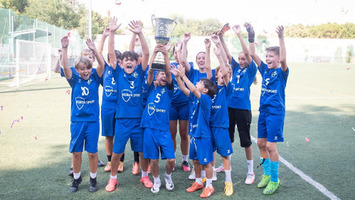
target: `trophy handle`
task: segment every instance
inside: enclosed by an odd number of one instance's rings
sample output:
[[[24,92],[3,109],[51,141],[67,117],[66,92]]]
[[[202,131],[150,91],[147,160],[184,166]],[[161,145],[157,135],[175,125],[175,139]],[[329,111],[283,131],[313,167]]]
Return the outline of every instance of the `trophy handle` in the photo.
[[[155,25],[154,22],[156,19],[154,14],[152,14],[151,19],[152,24],[155,29]]]
[[[174,18],[173,23],[175,23],[175,25],[173,27],[171,32],[173,32],[177,25],[177,17],[175,17],[175,20]]]

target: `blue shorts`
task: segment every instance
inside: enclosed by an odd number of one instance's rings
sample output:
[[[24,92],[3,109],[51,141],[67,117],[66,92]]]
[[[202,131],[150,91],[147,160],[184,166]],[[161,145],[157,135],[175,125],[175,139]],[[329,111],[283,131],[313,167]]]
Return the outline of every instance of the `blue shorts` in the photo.
[[[114,136],[115,131],[115,127],[116,119],[115,120],[116,109],[108,108],[101,108],[101,116],[102,132],[102,136],[110,136],[110,137]]]
[[[124,153],[126,144],[128,140],[129,139],[130,139],[131,147],[132,151],[139,152],[143,152],[143,130],[140,126],[141,119],[139,118],[134,118],[132,119],[116,119],[116,125],[114,141],[113,147],[113,151],[115,154],[119,154]]]
[[[170,109],[170,120],[189,120],[189,108],[190,103],[188,101],[186,104],[178,105],[176,105],[172,103]]]
[[[233,153],[232,145],[230,139],[228,128],[211,127],[212,136],[213,142],[213,150],[216,151],[217,149],[217,153],[221,155],[222,156],[228,156]]]
[[[189,154],[189,158],[193,160],[198,160],[201,165],[205,165],[213,161],[213,149],[212,138],[196,138],[192,137],[190,140],[190,147]]]
[[[159,150],[161,153],[161,159],[174,159],[175,155],[173,143],[170,131],[163,131],[155,129],[149,128],[145,128],[144,131],[144,137],[143,154],[143,158],[152,159],[159,159]]]
[[[71,122],[70,128],[71,134],[71,139],[70,143],[69,150],[70,153],[77,152],[83,152],[83,147],[85,142],[85,150],[89,153],[97,153],[98,151],[98,144],[100,124],[99,121],[95,121],[97,122]]]
[[[283,132],[284,121],[285,115],[283,114],[273,114],[265,112],[260,112],[258,120],[258,138],[267,138],[268,143],[269,142],[282,142],[284,141]]]

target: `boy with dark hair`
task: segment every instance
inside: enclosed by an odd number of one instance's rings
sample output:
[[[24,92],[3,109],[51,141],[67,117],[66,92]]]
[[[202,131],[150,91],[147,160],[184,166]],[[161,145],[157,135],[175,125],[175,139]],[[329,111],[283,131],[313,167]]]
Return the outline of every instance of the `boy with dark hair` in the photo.
[[[138,65],[138,56],[135,52],[127,51],[122,54],[122,66],[117,68],[118,89],[119,95],[117,103],[118,107],[116,114],[116,124],[112,158],[111,163],[111,175],[106,187],[106,191],[110,192],[114,191],[117,184],[117,170],[121,157],[125,150],[126,143],[130,138],[132,151],[136,151],[140,153],[142,170],[142,177],[140,181],[148,188],[152,188],[153,184],[149,179],[148,174],[148,160],[142,158],[143,146],[143,129],[140,127],[143,110],[142,87],[144,79],[144,72],[147,68],[149,56],[149,49],[142,30],[142,23],[139,21],[131,21],[129,30],[138,35],[142,45],[142,62]],[[109,53],[113,55],[112,48]],[[115,34],[111,32],[110,34]]]
[[[192,103],[192,111],[189,122],[190,140],[190,145],[189,158],[193,160],[195,172],[196,180],[191,187],[186,190],[188,192],[193,192],[203,188],[201,173],[202,167],[203,166],[206,172],[206,186],[200,196],[200,197],[205,198],[209,197],[214,193],[214,189],[212,185],[212,179],[213,171],[211,162],[213,161],[213,147],[210,126],[209,127],[211,114],[212,98],[216,93],[217,89],[216,85],[211,80],[203,78],[195,85],[185,76],[185,68],[179,64],[178,69],[173,69],[173,73],[174,73],[180,88],[189,98]],[[188,88],[184,85],[186,84]]]
[[[258,185],[259,188],[267,187],[263,190],[263,194],[273,194],[278,189],[280,182],[278,176],[279,160],[279,156],[277,148],[277,142],[284,142],[283,131],[285,112],[285,89],[289,72],[289,71],[286,61],[286,52],[284,40],[284,27],[279,25],[276,29],[276,33],[278,34],[280,47],[270,47],[266,49],[266,64],[255,54],[255,46],[253,42],[250,42],[249,46],[251,55],[253,59],[256,63],[262,76],[262,84],[260,101],[258,125],[258,140],[257,142],[260,152],[264,174],[261,181]],[[253,41],[255,34],[253,28],[250,24],[246,23],[246,27],[249,35],[249,41]]]

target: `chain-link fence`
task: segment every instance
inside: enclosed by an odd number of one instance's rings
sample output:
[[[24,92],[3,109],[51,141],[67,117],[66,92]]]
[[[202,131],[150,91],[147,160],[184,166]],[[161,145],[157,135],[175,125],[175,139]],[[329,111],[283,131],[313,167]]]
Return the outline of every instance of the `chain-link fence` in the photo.
[[[70,38],[71,40],[69,48],[68,56],[73,58],[80,54],[81,49],[85,48],[83,38],[82,40],[77,32],[63,29],[36,19],[32,19],[26,16],[17,14],[10,10],[0,8],[0,80],[9,79],[13,79],[16,75],[16,59],[17,45],[17,40],[26,41],[30,41],[34,43],[45,43],[50,45],[50,52],[51,58],[49,63],[52,70],[58,57],[58,50],[61,46],[60,39],[70,32]],[[35,63],[29,63],[30,67],[34,68],[38,68]],[[75,59],[71,59],[72,63]]]

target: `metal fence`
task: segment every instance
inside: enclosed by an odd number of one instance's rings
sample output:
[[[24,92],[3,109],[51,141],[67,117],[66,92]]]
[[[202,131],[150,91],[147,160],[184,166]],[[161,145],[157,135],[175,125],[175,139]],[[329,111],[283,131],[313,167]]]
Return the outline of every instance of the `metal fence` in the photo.
[[[74,57],[80,54],[81,49],[85,48],[83,38],[82,40],[77,32],[63,29],[36,19],[32,19],[26,16],[17,14],[8,9],[0,8],[0,80],[14,78],[16,73],[16,40],[22,40],[42,43],[46,43],[50,45],[51,64],[54,68],[54,64],[58,56],[58,50],[61,46],[60,40],[64,36],[71,32],[70,36],[71,40],[68,55]]]

